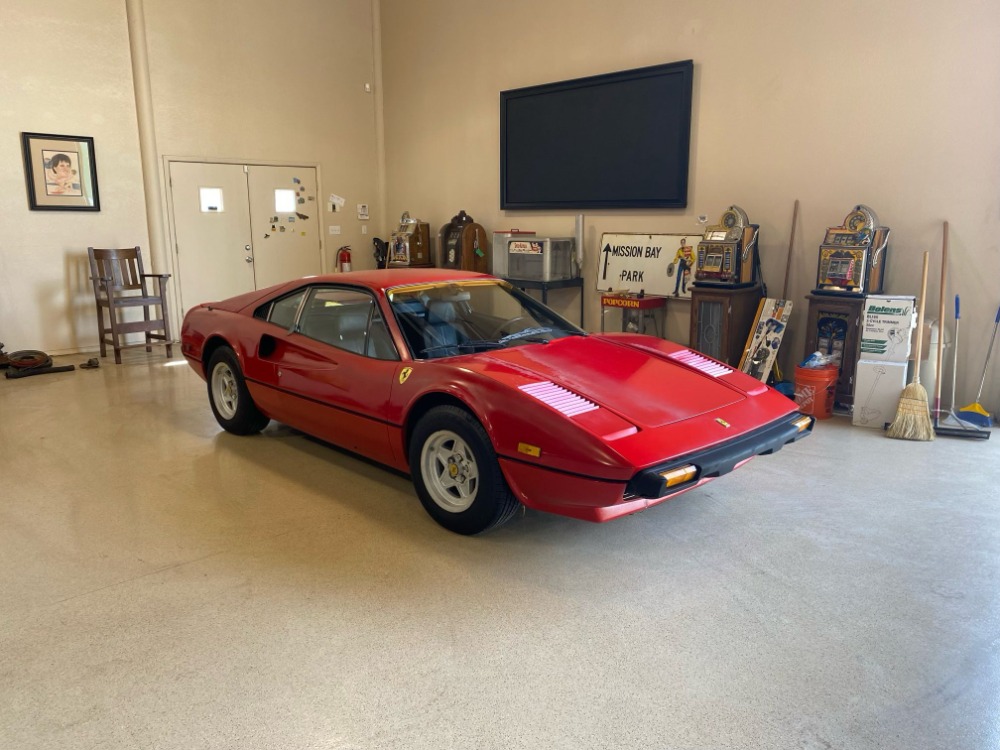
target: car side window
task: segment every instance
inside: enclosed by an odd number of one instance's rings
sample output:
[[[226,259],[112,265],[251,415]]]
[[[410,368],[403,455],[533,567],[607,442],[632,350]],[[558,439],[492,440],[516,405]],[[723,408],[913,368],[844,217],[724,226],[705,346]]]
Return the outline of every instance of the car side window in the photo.
[[[290,329],[295,321],[296,315],[304,297],[306,292],[303,290],[277,300],[271,303],[267,316],[267,320],[272,323],[286,329]]]
[[[302,308],[296,330],[301,334],[338,348],[371,357],[382,359],[399,359],[372,295],[365,292],[349,289],[325,287],[312,288]]]
[[[398,360],[399,356],[386,323],[376,306],[374,309],[369,329],[369,336],[367,344],[366,354],[371,357],[384,360]]]

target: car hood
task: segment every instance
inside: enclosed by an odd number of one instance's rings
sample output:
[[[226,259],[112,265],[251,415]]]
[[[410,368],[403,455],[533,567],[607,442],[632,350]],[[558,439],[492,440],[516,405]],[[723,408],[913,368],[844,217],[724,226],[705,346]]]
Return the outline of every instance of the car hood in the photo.
[[[484,353],[473,358],[479,365],[469,368],[514,387],[548,381],[567,389],[615,413],[638,427],[648,429],[664,426],[734,404],[746,398],[748,393],[739,388],[741,372],[717,377],[670,357],[666,352],[636,347],[595,335],[558,339],[546,344],[532,344]],[[714,366],[713,361],[694,353],[695,360]],[[689,352],[682,347],[677,352]]]

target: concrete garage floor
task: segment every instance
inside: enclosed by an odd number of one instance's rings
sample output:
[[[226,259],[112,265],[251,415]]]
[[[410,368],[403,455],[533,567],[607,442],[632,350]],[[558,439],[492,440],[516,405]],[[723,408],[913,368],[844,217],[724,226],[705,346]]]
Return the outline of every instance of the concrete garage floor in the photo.
[[[898,442],[837,417],[820,424],[812,438],[658,508],[608,524],[594,525],[531,512],[484,538],[464,538],[442,531],[423,512],[407,479],[273,424],[258,438],[238,438],[220,432],[210,412],[203,383],[180,361],[139,351],[126,352],[124,365],[0,382],[0,748],[172,748],[366,748],[792,748],[799,749],[1000,748],[1000,433],[989,441]],[[79,365],[85,355],[56,360]]]

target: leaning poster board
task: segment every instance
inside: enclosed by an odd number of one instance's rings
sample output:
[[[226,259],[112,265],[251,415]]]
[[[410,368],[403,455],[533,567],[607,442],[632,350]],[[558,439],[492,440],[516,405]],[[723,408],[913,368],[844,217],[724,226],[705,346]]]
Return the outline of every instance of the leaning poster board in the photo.
[[[624,292],[657,296],[690,298],[696,254],[696,245],[702,236],[698,231],[688,234],[664,234],[608,233],[602,234],[600,245],[601,253],[597,277],[597,290],[603,292]]]
[[[787,327],[792,308],[792,301],[767,298],[760,300],[755,321],[741,359],[739,369],[757,379],[766,382],[775,362],[780,344]]]

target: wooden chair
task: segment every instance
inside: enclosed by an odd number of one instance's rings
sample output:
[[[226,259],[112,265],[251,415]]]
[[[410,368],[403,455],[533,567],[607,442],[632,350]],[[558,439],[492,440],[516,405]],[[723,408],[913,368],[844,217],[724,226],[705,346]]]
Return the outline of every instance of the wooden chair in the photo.
[[[111,249],[88,248],[89,259],[98,319],[101,357],[107,356],[107,343],[113,347],[116,363],[121,364],[121,349],[144,346],[149,353],[154,340],[165,343],[167,357],[172,358],[172,341],[170,330],[166,284],[170,274],[145,274],[140,248]],[[129,344],[124,343],[126,333],[145,332],[145,341]],[[141,306],[143,314],[143,320],[132,320],[124,312]],[[153,317],[150,310],[159,307],[159,317]],[[108,314],[108,324],[105,326],[105,309]]]

